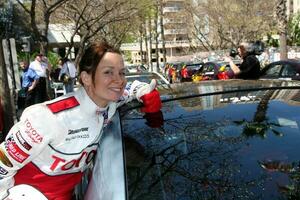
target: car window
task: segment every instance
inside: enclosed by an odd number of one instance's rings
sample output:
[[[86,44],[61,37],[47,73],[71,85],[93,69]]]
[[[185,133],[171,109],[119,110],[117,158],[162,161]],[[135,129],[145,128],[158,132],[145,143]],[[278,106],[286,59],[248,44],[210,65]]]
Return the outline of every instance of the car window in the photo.
[[[296,68],[294,68],[290,65],[289,64],[285,64],[283,67],[281,75],[283,77],[292,77],[296,75],[297,73],[295,69]]]
[[[194,69],[195,70],[199,69],[201,66],[201,64],[189,64],[191,65],[187,65],[187,69],[192,70]]]
[[[203,71],[207,72],[211,72],[214,71],[214,66],[211,62],[210,64],[206,64],[203,69]]]
[[[156,79],[158,85],[169,84],[166,81],[162,80],[162,78],[155,74],[136,74],[134,75],[126,75],[127,82],[130,83],[136,80],[141,81],[139,82],[143,82],[150,83],[152,79]]]
[[[269,69],[266,70],[264,75],[267,76],[279,76],[280,71],[282,67],[282,65],[280,64],[276,64],[271,66],[270,65]]]

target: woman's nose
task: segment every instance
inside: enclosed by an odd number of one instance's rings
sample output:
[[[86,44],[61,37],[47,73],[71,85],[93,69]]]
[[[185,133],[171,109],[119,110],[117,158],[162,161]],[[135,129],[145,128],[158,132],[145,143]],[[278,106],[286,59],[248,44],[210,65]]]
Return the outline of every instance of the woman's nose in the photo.
[[[118,73],[114,76],[115,81],[122,82],[125,80],[125,77],[122,75]]]

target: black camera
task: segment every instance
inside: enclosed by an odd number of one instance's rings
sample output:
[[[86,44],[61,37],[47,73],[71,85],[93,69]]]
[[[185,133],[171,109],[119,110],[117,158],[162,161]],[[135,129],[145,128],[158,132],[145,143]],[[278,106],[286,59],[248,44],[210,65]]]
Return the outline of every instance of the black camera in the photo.
[[[238,53],[236,49],[232,48],[231,50],[230,48],[230,52],[229,55],[234,58],[235,57],[239,54]]]
[[[261,55],[264,51],[264,47],[265,49],[264,43],[261,41],[257,41],[255,42],[250,42],[248,46],[246,47],[245,48],[247,52],[248,55]],[[238,55],[238,51],[236,49],[232,48],[233,49],[230,49],[229,55],[232,57],[236,57]]]

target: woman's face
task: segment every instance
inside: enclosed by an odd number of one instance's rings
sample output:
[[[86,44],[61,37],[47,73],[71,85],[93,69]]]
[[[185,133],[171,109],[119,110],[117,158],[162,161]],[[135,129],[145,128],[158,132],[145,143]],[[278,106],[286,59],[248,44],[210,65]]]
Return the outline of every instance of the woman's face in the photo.
[[[121,55],[116,53],[106,52],[99,63],[96,69],[94,83],[92,79],[92,74],[87,74],[86,72],[87,79],[82,78],[83,82],[88,94],[93,101],[100,107],[105,107],[109,102],[113,101],[117,101],[122,95],[124,91],[127,81],[125,77],[125,69],[123,59]]]
[[[241,58],[243,58],[246,54],[246,50],[244,46],[240,46],[238,49],[238,53]]]

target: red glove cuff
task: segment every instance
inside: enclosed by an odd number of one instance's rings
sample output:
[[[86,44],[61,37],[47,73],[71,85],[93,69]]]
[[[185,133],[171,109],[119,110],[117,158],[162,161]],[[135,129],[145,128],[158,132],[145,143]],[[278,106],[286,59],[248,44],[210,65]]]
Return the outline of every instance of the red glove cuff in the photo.
[[[154,128],[159,128],[163,126],[164,122],[163,115],[161,111],[157,111],[159,112],[151,113],[145,113],[145,115],[143,116],[146,120],[146,124],[151,127]]]
[[[141,97],[140,98],[143,102],[144,106],[141,110],[142,112],[149,113],[153,113],[157,112],[161,109],[162,105],[159,92],[155,89],[153,91],[149,93],[144,95]]]

